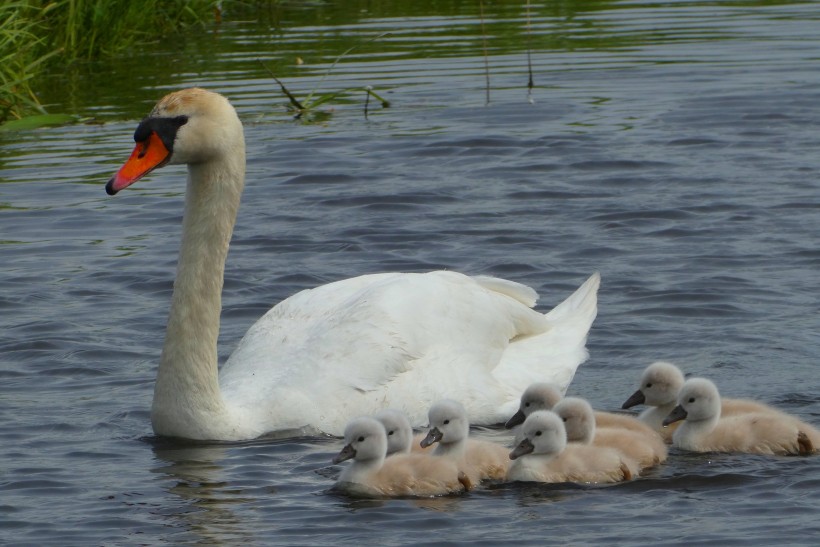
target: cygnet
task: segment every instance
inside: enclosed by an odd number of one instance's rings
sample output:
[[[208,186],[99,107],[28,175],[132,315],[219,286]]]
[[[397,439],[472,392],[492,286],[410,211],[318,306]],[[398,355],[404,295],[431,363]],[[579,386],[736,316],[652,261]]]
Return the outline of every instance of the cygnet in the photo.
[[[644,426],[645,430],[630,429],[618,427],[597,427],[591,405],[584,399],[573,397],[567,397],[558,403],[553,410],[562,418],[566,431],[568,442],[612,448],[622,453],[627,461],[634,461],[639,471],[656,465],[666,460],[667,456],[667,449],[665,443],[658,433]]]
[[[507,456],[507,449],[493,442],[469,438],[469,423],[466,411],[462,404],[454,400],[444,399],[433,404],[428,411],[429,431],[420,444],[424,449],[438,442],[432,455],[454,462],[472,483],[490,479],[499,480],[504,479],[510,462]]]
[[[666,442],[671,442],[673,433],[679,424],[673,423],[668,426],[663,426],[663,421],[677,404],[678,394],[685,381],[684,375],[678,367],[671,363],[663,361],[658,361],[649,365],[642,374],[639,389],[629,397],[621,408],[628,409],[640,404],[645,404],[649,407],[640,413],[639,418],[662,436]],[[721,413],[725,416],[755,412],[780,412],[771,407],[757,402],[743,399],[735,399],[723,398]]]
[[[509,455],[510,459],[514,460],[507,474],[507,480],[514,481],[549,482],[604,483],[618,482],[631,479],[633,475],[629,465],[617,450],[580,444],[567,444],[566,433],[562,419],[552,411],[537,411],[529,415],[522,427],[522,439]]]
[[[349,422],[345,429],[345,446],[332,461],[337,464],[349,459],[353,459],[352,464],[343,470],[336,484],[337,489],[359,496],[376,497],[415,496],[426,497],[461,492],[470,488],[471,484],[465,475],[459,471],[454,462],[421,454],[396,454],[386,459],[387,437],[383,424],[372,417],[360,417]]]
[[[684,420],[673,436],[673,444],[680,449],[699,452],[730,452],[778,455],[793,454],[804,455],[814,453],[820,445],[820,433],[813,427],[792,416],[777,412],[745,413],[721,417],[721,399],[717,388],[713,382],[703,378],[691,378],[685,382],[678,395],[678,403],[663,423],[668,424]]]

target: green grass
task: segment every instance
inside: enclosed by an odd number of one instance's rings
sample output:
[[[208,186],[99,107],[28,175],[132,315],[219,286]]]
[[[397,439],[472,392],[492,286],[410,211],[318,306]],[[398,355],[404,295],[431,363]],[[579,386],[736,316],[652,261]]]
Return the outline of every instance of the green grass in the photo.
[[[42,115],[44,111],[38,100],[33,87],[38,74],[47,69],[51,63],[66,63],[112,56],[138,48],[141,44],[214,18],[216,0],[0,0],[0,124],[8,120],[16,120],[34,114]]]

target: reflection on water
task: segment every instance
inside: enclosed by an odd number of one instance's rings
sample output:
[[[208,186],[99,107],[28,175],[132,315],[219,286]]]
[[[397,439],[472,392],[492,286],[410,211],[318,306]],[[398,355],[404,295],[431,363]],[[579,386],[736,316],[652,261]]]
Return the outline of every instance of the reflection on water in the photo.
[[[240,489],[232,487],[220,463],[226,456],[226,448],[218,445],[176,447],[165,443],[158,443],[152,447],[159,465],[152,468],[151,472],[156,474],[163,487],[177,502],[169,507],[158,508],[157,513],[165,517],[169,525],[181,531],[187,531],[193,538],[185,538],[185,542],[193,539],[197,542],[212,543],[248,542],[253,537],[243,529],[242,522],[232,510],[235,505],[249,502],[251,498],[243,497]]]

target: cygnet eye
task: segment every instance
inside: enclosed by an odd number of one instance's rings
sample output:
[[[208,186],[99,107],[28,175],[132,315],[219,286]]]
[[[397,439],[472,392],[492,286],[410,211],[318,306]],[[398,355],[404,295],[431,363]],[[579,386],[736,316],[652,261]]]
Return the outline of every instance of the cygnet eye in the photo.
[[[535,436],[541,436],[542,434],[542,432],[540,430],[535,432]]]
[[[652,387],[652,383],[650,382],[648,383],[647,383],[645,387],[647,388],[651,388]]]
[[[529,402],[525,402],[524,406],[527,407],[531,406],[530,405],[530,403]]]
[[[567,422],[568,420],[568,418],[566,417],[561,418],[563,419],[563,422]]]
[[[695,398],[694,397],[690,397],[688,402],[691,403],[695,402]]]
[[[395,431],[391,430],[387,432],[387,435],[390,436],[394,434],[394,432]]]
[[[364,442],[365,438],[364,436],[360,436],[358,439],[358,442]]]
[[[445,425],[448,425],[450,422],[450,420],[446,420],[442,423]]]

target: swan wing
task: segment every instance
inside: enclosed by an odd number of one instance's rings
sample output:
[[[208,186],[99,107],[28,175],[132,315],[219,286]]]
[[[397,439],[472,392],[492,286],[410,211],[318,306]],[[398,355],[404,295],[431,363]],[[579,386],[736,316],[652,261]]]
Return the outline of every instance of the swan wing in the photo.
[[[351,416],[373,413],[389,405],[406,412],[414,426],[426,424],[426,410],[433,401],[447,396],[463,401],[474,423],[488,423],[503,419],[500,409],[504,403],[517,400],[521,373],[512,362],[513,357],[523,360],[518,368],[531,366],[537,359],[529,353],[544,353],[542,345],[532,341],[556,329],[559,323],[529,308],[535,291],[511,281],[468,277],[454,272],[440,271],[421,274],[377,274],[348,279],[301,292],[272,308],[248,332],[219,374],[223,395],[228,403],[240,407],[254,419],[276,422],[272,429],[313,425],[328,433],[338,434]],[[567,384],[576,366],[586,357],[583,351],[572,350],[575,360],[563,374]],[[543,362],[535,363],[542,374],[549,374]],[[503,382],[512,376],[515,390]],[[562,344],[560,340],[548,337],[547,342]],[[523,341],[529,348],[515,349]],[[269,413],[259,409],[277,407]]]

